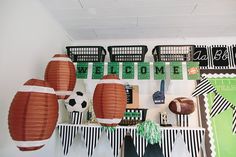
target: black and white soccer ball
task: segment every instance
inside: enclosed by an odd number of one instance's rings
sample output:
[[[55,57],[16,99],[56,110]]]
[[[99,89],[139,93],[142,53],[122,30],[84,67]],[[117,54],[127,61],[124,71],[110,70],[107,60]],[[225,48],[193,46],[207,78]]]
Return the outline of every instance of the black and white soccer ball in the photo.
[[[88,99],[86,95],[87,94],[85,94],[80,91],[78,91],[76,92],[71,95],[70,96],[68,99],[66,99],[65,103],[66,107],[69,112],[78,111],[76,112],[81,112],[85,111],[88,107]]]

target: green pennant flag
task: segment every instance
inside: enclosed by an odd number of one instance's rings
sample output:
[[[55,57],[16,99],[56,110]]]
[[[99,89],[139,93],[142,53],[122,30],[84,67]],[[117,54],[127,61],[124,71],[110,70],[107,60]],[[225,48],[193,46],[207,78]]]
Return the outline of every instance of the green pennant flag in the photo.
[[[165,63],[166,62],[154,62],[153,65],[154,79],[157,80],[165,80],[166,78]]]
[[[123,63],[122,68],[122,78],[125,79],[134,79],[134,63],[132,62],[123,62],[122,65]]]
[[[150,79],[150,66],[149,62],[139,62],[138,65],[138,79],[141,80],[145,80]]]
[[[170,78],[173,80],[182,80],[183,79],[182,66],[182,62],[170,62]]]
[[[200,75],[199,62],[187,62],[187,74],[188,80],[199,80],[200,79]]]
[[[119,63],[117,62],[108,62],[108,74],[117,74],[115,75],[119,76]]]
[[[82,79],[86,79],[88,74],[88,63],[84,62],[80,62],[76,64],[78,65],[77,66],[76,77]]]
[[[94,62],[93,65],[92,75],[92,79],[101,79],[103,77],[104,73],[104,63],[102,62]]]

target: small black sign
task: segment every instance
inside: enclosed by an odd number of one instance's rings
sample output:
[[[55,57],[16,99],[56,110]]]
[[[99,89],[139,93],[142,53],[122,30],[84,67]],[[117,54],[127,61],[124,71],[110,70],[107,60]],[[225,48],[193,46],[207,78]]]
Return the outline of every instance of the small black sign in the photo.
[[[234,46],[233,47],[233,55],[234,63],[236,66],[236,45]]]
[[[213,46],[212,49],[212,53],[213,65],[216,66],[220,67],[225,66],[229,66],[229,54],[227,50],[227,47],[225,46]]]
[[[207,52],[207,48],[203,46],[202,47],[200,46],[201,47],[197,47],[196,46],[195,51],[193,54],[193,61],[197,61],[199,62],[199,66],[208,66],[208,59],[209,57]]]

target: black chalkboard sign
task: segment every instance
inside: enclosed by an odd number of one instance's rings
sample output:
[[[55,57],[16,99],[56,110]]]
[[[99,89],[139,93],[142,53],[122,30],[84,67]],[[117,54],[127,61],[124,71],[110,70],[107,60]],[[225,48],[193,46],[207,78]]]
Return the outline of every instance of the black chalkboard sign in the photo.
[[[229,65],[229,54],[227,50],[227,46],[221,46],[215,45],[217,46],[212,46],[211,50],[212,52],[213,65],[216,67],[228,67]]]
[[[233,56],[232,57],[234,61],[234,65],[236,66],[236,45],[234,45],[233,48],[233,53],[232,51]]]
[[[193,54],[193,61],[195,61],[199,62],[199,66],[201,67],[205,67],[208,66],[208,60],[209,56],[208,55],[206,46],[202,45],[198,46],[197,47],[196,45],[195,50]]]

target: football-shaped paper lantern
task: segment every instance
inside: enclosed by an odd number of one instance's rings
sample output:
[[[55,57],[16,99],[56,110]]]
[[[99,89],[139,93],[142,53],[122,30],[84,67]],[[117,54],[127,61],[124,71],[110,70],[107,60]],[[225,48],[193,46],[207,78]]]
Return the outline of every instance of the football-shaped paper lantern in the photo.
[[[178,114],[182,114],[186,115],[190,114],[194,112],[195,108],[193,100],[189,99],[185,97],[179,97],[177,98],[176,98],[170,102],[169,107],[169,108],[173,113]]]
[[[123,118],[126,107],[126,104],[127,100],[126,95],[125,88],[123,84],[116,75],[107,75],[103,77],[103,78],[97,85],[94,92],[93,99],[93,105],[96,118],[99,123],[104,126],[116,126],[121,120]]]
[[[59,100],[60,99],[66,99],[71,95],[73,90],[75,86],[76,80],[76,71],[74,66],[70,58],[65,54],[56,54],[51,60],[48,64],[45,73],[45,80],[49,82],[50,84],[54,89]]]
[[[87,96],[83,93],[79,91],[76,92],[69,96],[69,98],[65,100],[66,104],[66,107],[69,112],[78,111],[76,112],[81,112],[85,111],[88,107],[88,100]]]
[[[47,141],[51,136],[55,128],[58,116],[58,104],[57,97],[53,88],[51,88],[49,84],[45,81],[41,80],[31,79],[24,84],[18,91],[15,96],[11,104],[8,117],[8,121],[10,134],[12,138],[15,142],[18,148],[22,151],[28,151],[35,150],[39,149],[44,146]]]

